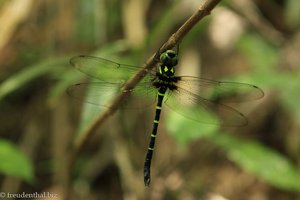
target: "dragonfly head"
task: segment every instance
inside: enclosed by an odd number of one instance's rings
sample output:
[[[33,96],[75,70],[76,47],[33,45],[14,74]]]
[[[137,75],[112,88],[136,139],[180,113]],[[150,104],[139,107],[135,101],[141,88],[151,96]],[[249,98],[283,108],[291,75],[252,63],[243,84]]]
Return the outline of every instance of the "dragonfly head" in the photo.
[[[178,61],[177,53],[175,51],[171,50],[167,50],[167,51],[161,54],[160,56],[160,60],[162,64],[167,66],[172,67],[177,65]]]

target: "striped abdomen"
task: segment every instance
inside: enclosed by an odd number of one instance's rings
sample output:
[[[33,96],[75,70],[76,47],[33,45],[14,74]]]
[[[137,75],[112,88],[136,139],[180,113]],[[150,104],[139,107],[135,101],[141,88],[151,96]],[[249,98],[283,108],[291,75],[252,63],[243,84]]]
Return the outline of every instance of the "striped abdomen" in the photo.
[[[162,105],[163,100],[166,90],[166,88],[162,87],[161,89],[160,87],[157,97],[157,103],[154,121],[153,124],[153,128],[147,152],[144,165],[144,180],[145,186],[149,186],[150,182],[150,170],[152,157],[155,143],[156,135],[157,137],[157,132],[160,116]]]

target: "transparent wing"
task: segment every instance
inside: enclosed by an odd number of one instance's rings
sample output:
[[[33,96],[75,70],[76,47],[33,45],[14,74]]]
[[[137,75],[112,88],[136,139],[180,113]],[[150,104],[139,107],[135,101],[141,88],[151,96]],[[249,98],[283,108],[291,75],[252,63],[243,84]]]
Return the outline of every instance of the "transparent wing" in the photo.
[[[255,85],[248,84],[235,82],[225,82],[206,79],[194,77],[186,76],[181,76],[179,81],[175,84],[179,87],[185,90],[190,91],[195,94],[199,94],[202,98],[214,101],[227,102],[239,102],[255,100],[262,98],[264,95],[263,91]]]
[[[131,65],[122,64],[112,61],[98,57],[83,55],[79,55],[81,56],[76,56],[70,59],[70,61],[71,65],[75,67],[76,69],[93,78],[95,78],[103,81],[114,82],[120,80],[126,80],[140,69],[139,67]],[[151,70],[148,72],[154,74],[154,71]]]
[[[122,91],[123,83],[112,83],[101,81],[95,82],[81,83],[73,85],[67,89],[68,95],[77,100],[99,106],[110,107],[113,99],[121,92],[127,92],[130,94],[128,98],[124,99],[120,105],[124,108],[143,108],[147,106],[152,105],[155,101],[157,91],[150,83],[144,82],[141,83],[133,89],[129,91]]]
[[[202,97],[190,92],[183,88],[178,87],[176,90],[168,91],[166,96],[165,103],[167,106],[176,112],[190,119],[200,122],[211,124],[219,124],[227,126],[243,126],[247,124],[247,119],[243,114],[231,107],[226,105],[214,102],[208,99]]]

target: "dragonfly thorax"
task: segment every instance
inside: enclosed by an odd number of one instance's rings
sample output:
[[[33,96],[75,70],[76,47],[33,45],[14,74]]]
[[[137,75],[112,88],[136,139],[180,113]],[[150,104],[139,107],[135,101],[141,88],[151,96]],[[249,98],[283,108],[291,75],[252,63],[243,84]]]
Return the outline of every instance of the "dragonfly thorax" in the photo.
[[[158,69],[159,71],[159,75],[165,77],[170,77],[174,76],[175,72],[175,67],[173,66],[164,65],[160,65]]]
[[[166,75],[166,73],[161,74],[160,72],[157,72],[156,79],[155,77],[152,81],[152,85],[157,88],[163,88],[172,90],[176,89],[176,85],[174,83],[178,82],[180,79],[180,77],[174,76],[175,75],[171,72],[170,71],[171,75]],[[161,66],[159,67],[163,67],[165,66]]]
[[[168,78],[169,77],[173,77],[175,73],[175,66],[177,65],[178,61],[177,55],[175,51],[171,50],[167,50],[167,51],[161,54],[160,57],[160,64],[158,68],[158,75],[162,77]]]

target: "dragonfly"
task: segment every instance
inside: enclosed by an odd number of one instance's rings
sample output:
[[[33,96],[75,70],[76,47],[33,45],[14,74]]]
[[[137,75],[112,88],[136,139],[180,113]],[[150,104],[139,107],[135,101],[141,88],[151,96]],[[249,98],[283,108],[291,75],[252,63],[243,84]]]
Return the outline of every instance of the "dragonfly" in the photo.
[[[122,89],[127,80],[140,69],[140,67],[131,65],[124,64],[98,57],[83,55],[76,56],[70,59],[71,65],[81,72],[97,80],[91,82],[81,83],[71,86],[68,90],[69,95],[81,100],[96,105],[103,106],[110,108],[110,101],[99,101],[99,97],[117,95],[112,91],[125,92],[130,93],[130,96],[145,97],[148,99],[152,99],[151,104],[156,102],[155,114],[153,122],[153,126],[145,159],[143,173],[145,186],[149,186],[151,181],[150,174],[151,163],[158,130],[159,122],[163,104],[180,114],[194,121],[227,126],[243,126],[248,124],[247,118],[240,112],[228,104],[260,99],[264,96],[264,92],[258,87],[254,85],[245,83],[220,81],[191,76],[179,76],[175,74],[175,69],[178,63],[178,53],[172,49],[158,54],[156,56],[158,63],[155,68],[148,70],[144,78],[132,89],[128,90]],[[83,98],[82,92],[86,87],[97,89],[91,94]],[[135,104],[136,107],[143,108],[148,105],[139,104]],[[127,103],[123,103],[126,109]]]

